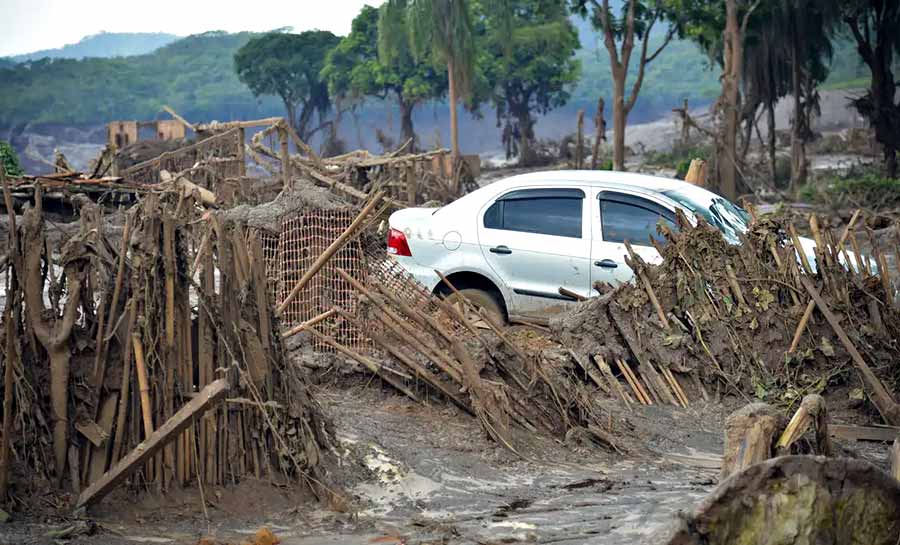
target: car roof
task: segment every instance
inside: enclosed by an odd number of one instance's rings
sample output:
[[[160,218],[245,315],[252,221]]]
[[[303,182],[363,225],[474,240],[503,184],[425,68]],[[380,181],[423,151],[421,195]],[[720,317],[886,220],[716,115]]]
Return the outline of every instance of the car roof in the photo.
[[[674,179],[627,172],[592,170],[546,170],[517,175],[503,179],[494,183],[504,186],[521,185],[544,184],[557,182],[562,183],[579,183],[589,185],[615,185],[626,186],[658,192],[694,187],[686,182]]]

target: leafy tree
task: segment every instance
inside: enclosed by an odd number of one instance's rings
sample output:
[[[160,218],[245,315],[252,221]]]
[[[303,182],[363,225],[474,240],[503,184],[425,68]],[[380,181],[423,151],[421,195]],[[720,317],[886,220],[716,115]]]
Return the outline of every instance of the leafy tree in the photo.
[[[584,18],[590,18],[592,25],[603,34],[604,45],[609,55],[613,82],[613,139],[614,155],[613,162],[615,170],[624,170],[626,120],[637,100],[644,78],[646,66],[658,57],[675,35],[679,28],[673,13],[662,0],[626,0],[622,7],[622,14],[617,18],[611,9],[609,0],[570,0],[572,10]],[[637,67],[639,71],[633,82],[629,97],[625,98],[627,76],[636,39],[640,40],[640,49]],[[656,23],[671,20],[664,39],[651,54],[649,48],[650,36]]]
[[[454,159],[459,158],[457,103],[460,96],[465,97],[471,92],[475,63],[475,53],[472,29],[473,25],[469,0],[408,0],[407,5],[408,28],[413,57],[417,59],[429,58],[432,62],[446,65],[448,84],[451,130],[451,148]],[[395,49],[388,38],[386,49]]]
[[[401,136],[404,141],[412,139],[415,148],[415,135],[412,118],[414,108],[426,100],[443,96],[447,85],[446,74],[427,62],[416,62],[410,51],[406,21],[406,1],[386,2],[380,9],[366,5],[353,21],[351,31],[328,55],[322,74],[332,95],[341,99],[360,100],[368,95],[384,99],[391,97],[396,98],[401,114]]]
[[[847,0],[841,3],[842,18],[854,39],[860,56],[871,72],[871,79],[867,93],[853,103],[858,112],[866,118],[874,128],[876,140],[882,145],[886,171],[889,177],[896,178],[898,174],[898,163],[897,154],[900,147],[900,103],[897,98],[897,86],[893,69],[894,54],[900,54],[900,3],[895,0]]]
[[[485,31],[479,47],[482,51],[480,65],[484,80],[490,88],[490,98],[496,107],[498,126],[504,126],[504,143],[509,151],[517,145],[520,165],[528,164],[533,159],[531,150],[534,137],[534,114],[544,114],[553,109],[565,105],[569,98],[571,88],[579,77],[580,63],[573,57],[579,45],[578,34],[567,18],[564,5],[560,2],[548,2],[541,0],[508,0],[504,6],[486,6],[484,20]]]
[[[24,172],[20,165],[18,157],[15,151],[8,142],[0,141],[0,165],[8,176],[20,176],[24,174]]]
[[[274,32],[252,39],[237,51],[234,57],[235,69],[240,80],[249,87],[255,96],[272,95],[280,97],[284,104],[289,121],[303,140],[308,140],[318,131],[326,126],[325,117],[332,106],[327,85],[320,75],[328,52],[341,40],[331,32],[314,30],[296,34]],[[318,114],[318,126],[312,126],[313,116]]]

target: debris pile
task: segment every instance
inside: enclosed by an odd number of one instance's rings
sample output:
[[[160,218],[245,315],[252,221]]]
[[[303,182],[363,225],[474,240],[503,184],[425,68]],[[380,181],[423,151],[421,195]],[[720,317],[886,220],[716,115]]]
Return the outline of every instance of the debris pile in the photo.
[[[682,404],[690,401],[685,391],[708,398],[710,391],[785,404],[796,404],[805,395],[855,383],[855,368],[875,408],[888,424],[900,425],[900,408],[887,389],[900,387],[900,366],[896,365],[900,327],[900,312],[884,255],[876,247],[871,260],[863,257],[851,229],[856,217],[838,238],[829,230],[820,229],[814,216],[810,218],[810,230],[816,239],[816,260],[806,257],[794,226],[774,217],[756,218],[740,244],[728,244],[721,232],[701,220],[694,226],[681,214],[675,231],[659,226],[668,243],[656,246],[663,258],[661,266],[649,266],[628,247],[627,263],[636,273],[635,282],[611,289],[552,322],[555,333],[588,366],[591,358],[622,398],[629,402]],[[624,389],[609,370],[613,361],[628,384]]]
[[[27,502],[28,492],[53,482],[58,490],[78,493],[77,506],[92,504],[126,481],[135,489],[165,490],[194,483],[223,486],[250,477],[303,482],[320,498],[336,500],[323,477],[323,464],[331,442],[331,431],[302,375],[286,363],[266,276],[261,242],[242,225],[207,211],[199,192],[149,191],[129,213],[120,241],[105,232],[99,207],[83,196],[71,199],[79,209],[79,231],[60,248],[52,248],[45,235],[41,184],[36,184],[35,206],[26,208],[21,225],[11,222],[5,308],[3,315],[3,421],[0,494],[5,494],[9,474],[14,499]],[[12,210],[11,195],[4,183],[5,205]]]
[[[303,325],[313,336],[344,356],[354,360],[396,390],[418,403],[424,403],[429,395],[437,395],[478,419],[488,435],[500,445],[518,454],[514,429],[562,439],[575,432],[613,449],[618,449],[607,413],[597,404],[591,390],[576,379],[567,365],[551,361],[542,354],[527,354],[505,334],[501,326],[459,296],[454,303],[421,290],[408,274],[377,261],[369,263],[369,280],[355,278],[339,267],[336,272],[356,291],[359,301],[355,314],[338,306],[327,312],[355,328],[375,346],[371,354],[362,353],[344,345],[323,331],[312,321]],[[445,278],[448,288],[455,289]]]

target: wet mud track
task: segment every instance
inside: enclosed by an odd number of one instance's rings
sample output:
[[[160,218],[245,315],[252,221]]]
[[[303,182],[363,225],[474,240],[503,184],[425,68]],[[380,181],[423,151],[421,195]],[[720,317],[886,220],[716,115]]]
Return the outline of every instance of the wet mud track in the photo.
[[[410,543],[486,543],[523,541],[543,543],[640,543],[671,522],[678,510],[689,510],[714,487],[715,470],[681,467],[652,455],[628,456],[612,455],[598,449],[566,446],[537,438],[522,460],[488,442],[473,419],[436,410],[413,408],[402,400],[378,402],[367,400],[331,397],[327,404],[341,433],[341,445],[362,457],[370,478],[350,488],[359,502],[358,522],[371,524],[369,532],[343,536],[347,543],[366,543],[379,538],[394,538]],[[284,543],[315,543],[317,539],[282,536]]]

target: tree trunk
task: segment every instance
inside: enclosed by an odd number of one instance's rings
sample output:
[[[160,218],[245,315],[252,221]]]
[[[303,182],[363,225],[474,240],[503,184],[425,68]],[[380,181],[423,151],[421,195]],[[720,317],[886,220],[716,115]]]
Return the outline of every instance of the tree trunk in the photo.
[[[805,157],[803,140],[804,114],[802,100],[802,68],[799,61],[799,50],[798,39],[795,34],[791,39],[792,76],[793,118],[791,136],[791,177],[789,189],[792,195],[802,182],[800,179],[804,170]]]
[[[614,84],[613,111],[613,145],[614,149],[613,158],[613,169],[616,171],[625,171],[625,135],[627,120],[627,114],[624,102],[626,72],[623,70],[618,70],[613,72]]]
[[[454,163],[459,157],[458,130],[457,107],[457,93],[454,75],[454,65],[452,59],[448,63],[448,80],[449,96],[451,140],[451,153]]]
[[[50,393],[52,412],[54,455],[57,472],[57,477],[61,482],[63,478],[66,459],[68,425],[67,410],[68,401],[67,390],[69,374],[70,352],[68,343],[63,343],[59,345],[46,347],[50,360]]]
[[[739,93],[739,79],[741,71],[742,53],[742,38],[738,18],[737,0],[726,0],[726,27],[724,33],[724,66],[722,78],[722,93],[718,105],[720,117],[718,134],[716,140],[716,167],[719,192],[726,198],[733,200],[737,198],[737,136],[739,121],[738,111]]]
[[[771,100],[768,101],[766,106],[767,114],[767,125],[768,127],[767,142],[769,163],[772,182],[777,183],[776,177],[777,175],[776,152],[776,132],[775,109],[775,102]]]
[[[416,146],[415,143],[415,135],[412,118],[414,103],[410,101],[406,101],[401,97],[399,102],[401,117],[401,140],[404,142],[411,141],[408,151],[410,153],[415,153]]]
[[[597,111],[594,119],[595,127],[595,136],[592,149],[591,164],[591,169],[596,170],[599,165],[600,142],[605,139],[605,131],[606,123],[604,117],[604,100],[601,96],[598,100]]]
[[[531,144],[534,138],[533,127],[534,123],[526,106],[522,108],[517,108],[519,112],[516,117],[519,125],[519,166],[528,166],[533,164],[535,158]]]
[[[892,58],[890,46],[885,45],[875,48],[875,67],[872,67],[872,79],[870,91],[873,109],[871,121],[874,127],[876,141],[882,145],[886,173],[889,178],[896,178],[898,173],[897,152],[900,147],[900,136],[893,120],[900,117],[900,109],[894,104],[896,89],[893,74],[891,70]]]

